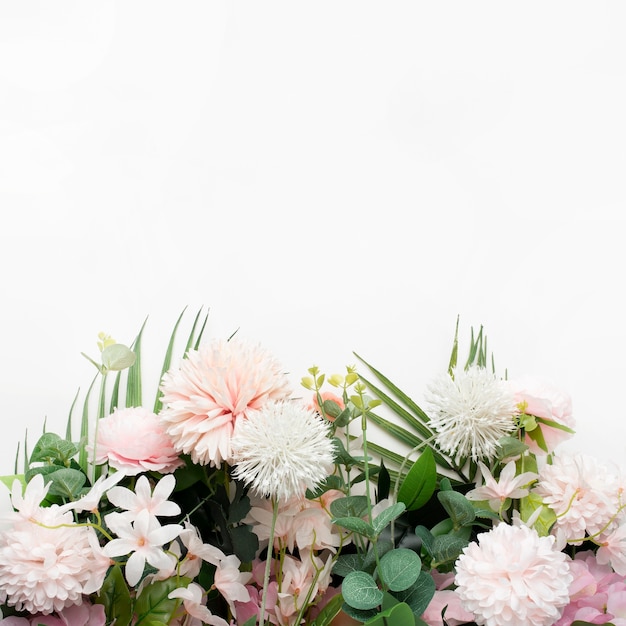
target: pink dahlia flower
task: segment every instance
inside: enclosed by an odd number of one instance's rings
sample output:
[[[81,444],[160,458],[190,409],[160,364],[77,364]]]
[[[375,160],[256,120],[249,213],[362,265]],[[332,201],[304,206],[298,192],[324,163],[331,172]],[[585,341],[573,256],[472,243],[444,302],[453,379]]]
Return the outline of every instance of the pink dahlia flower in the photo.
[[[506,382],[515,395],[515,401],[518,405],[522,404],[524,413],[555,422],[571,430],[575,429],[575,421],[573,417],[571,397],[561,390],[549,383],[530,377],[524,377]],[[547,447],[547,452],[553,452],[560,443],[572,437],[572,433],[546,424],[539,423],[537,428],[540,428]],[[539,445],[527,435],[525,442],[535,454],[546,454],[546,450],[541,449]]]
[[[220,466],[222,462],[231,460],[231,438],[236,423],[262,408],[269,400],[285,400],[290,394],[288,380],[275,359],[259,346],[236,340],[227,341],[217,340],[188,352],[188,357],[182,360],[179,370],[171,370],[164,375],[161,385],[163,408],[160,414],[161,421],[178,451],[189,455],[196,464]]]
[[[110,415],[99,421],[95,446],[88,448],[93,460],[98,464],[108,462],[110,466],[127,475],[135,475],[147,471],[157,471],[163,473],[170,473],[183,464],[178,454],[157,415],[142,407],[117,409]]]
[[[474,614],[478,625],[494,626],[550,626],[560,617],[562,608],[569,602],[569,586],[573,578],[565,553],[554,549],[554,537],[540,537],[534,530],[527,527],[501,523],[489,531],[480,534],[477,542],[470,543],[456,562],[456,592],[461,599],[463,607]]]

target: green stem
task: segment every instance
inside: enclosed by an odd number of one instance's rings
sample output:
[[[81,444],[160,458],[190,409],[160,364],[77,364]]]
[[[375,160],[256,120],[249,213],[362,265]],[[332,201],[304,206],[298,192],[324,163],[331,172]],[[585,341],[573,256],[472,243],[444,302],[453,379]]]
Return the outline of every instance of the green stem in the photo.
[[[279,506],[278,505],[278,501],[274,498],[272,498],[272,502],[273,512],[269,538],[268,548],[264,575],[262,599],[260,614],[260,626],[265,626],[265,611],[270,575],[272,559],[274,538]]]

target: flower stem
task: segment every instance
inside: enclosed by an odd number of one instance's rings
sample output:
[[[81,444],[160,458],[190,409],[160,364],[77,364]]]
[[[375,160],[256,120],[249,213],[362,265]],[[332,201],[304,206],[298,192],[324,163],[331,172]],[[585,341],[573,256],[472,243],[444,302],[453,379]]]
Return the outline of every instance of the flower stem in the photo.
[[[264,577],[262,599],[260,613],[260,626],[265,626],[265,611],[270,575],[275,531],[279,507],[277,499],[272,498],[272,502],[273,512],[269,538]]]

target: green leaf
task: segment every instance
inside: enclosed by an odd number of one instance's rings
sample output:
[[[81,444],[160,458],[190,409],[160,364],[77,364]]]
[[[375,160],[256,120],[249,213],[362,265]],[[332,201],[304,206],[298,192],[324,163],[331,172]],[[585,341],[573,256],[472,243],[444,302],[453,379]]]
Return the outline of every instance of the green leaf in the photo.
[[[332,568],[332,573],[339,576],[344,577],[350,573],[356,571],[361,571],[363,568],[363,557],[358,553],[345,553],[339,555]]]
[[[370,626],[411,626],[415,623],[413,613],[410,607],[404,603],[396,603],[396,604],[384,610],[363,624]]]
[[[389,539],[382,539],[384,540],[379,540],[372,544],[365,556],[361,570],[373,574],[379,561],[385,554],[394,549],[394,543]]]
[[[455,529],[472,523],[475,519],[475,511],[472,505],[463,494],[455,491],[439,491],[437,496],[442,505],[452,520]]]
[[[128,371],[127,377],[126,396],[126,407],[139,407],[143,405],[142,383],[141,364],[141,347],[143,332],[147,321],[147,317],[143,323],[138,334],[133,343],[133,348],[136,359]]]
[[[44,433],[35,445],[30,457],[30,463],[41,462],[57,462],[61,464],[66,464],[78,451],[78,447],[70,441],[68,441],[53,433]]]
[[[383,593],[378,587],[372,576],[364,572],[357,572],[349,573],[344,579],[342,585],[342,592],[345,602],[356,609],[361,610],[366,610],[373,609],[381,604],[383,597]]]
[[[435,593],[436,588],[435,583],[431,575],[425,571],[421,571],[415,583],[405,590],[396,593],[395,597],[399,600],[409,605],[412,611],[415,616],[421,616],[430,603]]]
[[[372,520],[372,526],[377,537],[390,523],[390,522],[400,516],[406,509],[406,508],[403,502],[398,502],[383,510],[377,517]]]
[[[532,493],[519,500],[520,512],[521,519],[526,522],[534,515],[539,508],[541,511],[532,526],[540,536],[548,536],[552,527],[557,519],[555,512],[549,507],[544,504],[541,496]]]
[[[51,495],[56,495],[67,499],[74,500],[78,498],[86,481],[86,477],[83,472],[75,469],[67,468],[62,468],[46,476],[51,484],[48,493]]]
[[[435,537],[431,549],[432,560],[431,564],[434,569],[442,567],[440,566],[450,565],[454,563],[463,550],[468,544],[467,540],[455,535],[442,535]]]
[[[421,571],[421,559],[414,551],[404,548],[397,548],[387,553],[381,558],[378,573],[379,577],[390,590],[395,592],[405,590],[415,583]]]
[[[95,602],[104,606],[108,623],[115,623],[116,626],[129,626],[133,614],[131,596],[121,569],[119,565],[114,565],[109,571],[99,592]]]
[[[500,439],[497,454],[498,461],[500,460],[521,455],[528,449],[528,446],[518,439],[514,437],[507,436]]]
[[[107,371],[121,371],[131,366],[135,363],[136,357],[135,353],[129,348],[123,344],[115,343],[104,348],[101,355],[102,364]]]
[[[377,538],[377,534],[373,526],[361,518],[355,517],[343,517],[341,518],[333,518],[333,523],[343,528],[361,535],[372,540]]]
[[[430,499],[435,491],[437,480],[437,469],[435,460],[431,448],[426,448],[420,455],[415,463],[413,463],[398,492],[398,501],[403,502],[406,506],[407,510],[417,510],[426,504]]]
[[[242,524],[231,528],[229,532],[236,556],[244,563],[251,562],[254,558],[259,547],[258,536],[252,530],[251,526]]]
[[[363,495],[358,495],[356,496],[348,496],[341,498],[339,498],[331,502],[330,509],[331,515],[336,518],[349,517],[363,517],[367,512],[368,508],[367,501],[367,497]]]
[[[419,525],[415,527],[414,532],[421,540],[423,550],[429,555],[432,555],[432,548],[434,541],[434,536],[424,525]]]
[[[167,598],[174,589],[181,587],[186,587],[192,581],[188,578],[170,578],[162,581],[156,581],[144,588],[138,596],[135,603],[135,613],[137,617],[135,625],[141,624],[147,626],[149,622],[158,621],[168,624],[171,620],[172,614],[179,600]]]
[[[329,626],[337,615],[340,613],[344,600],[342,594],[338,593],[329,600],[317,616],[311,626]],[[251,625],[252,626],[256,626],[256,618]]]

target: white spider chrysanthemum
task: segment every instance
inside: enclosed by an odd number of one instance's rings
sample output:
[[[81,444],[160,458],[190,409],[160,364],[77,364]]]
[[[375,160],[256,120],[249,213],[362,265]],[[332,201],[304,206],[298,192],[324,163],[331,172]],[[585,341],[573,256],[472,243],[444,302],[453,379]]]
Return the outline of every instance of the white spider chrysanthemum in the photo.
[[[430,384],[426,399],[430,407],[431,420],[429,425],[436,431],[436,441],[441,450],[457,458],[490,459],[494,454],[500,439],[515,429],[514,415],[517,411],[513,395],[500,380],[484,368],[473,366],[464,371],[455,371],[453,377],[447,374],[441,376]]]
[[[329,423],[303,404],[291,401],[269,402],[264,408],[238,423],[232,440],[233,460],[235,464],[234,476],[249,486],[259,495],[269,497],[283,503],[293,497],[303,497],[307,489],[315,489],[334,469],[334,445],[329,436]]]

